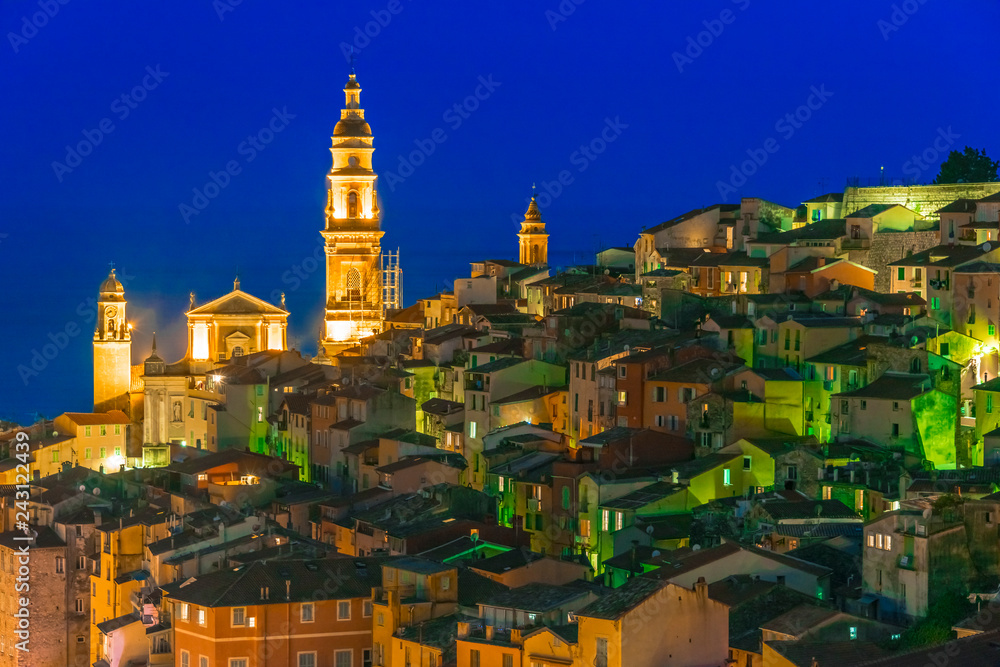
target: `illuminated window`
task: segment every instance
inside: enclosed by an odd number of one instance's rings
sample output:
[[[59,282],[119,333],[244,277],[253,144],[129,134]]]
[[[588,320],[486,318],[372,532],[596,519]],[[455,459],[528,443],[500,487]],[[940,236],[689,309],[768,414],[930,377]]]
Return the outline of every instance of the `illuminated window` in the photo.
[[[115,456],[120,457],[121,455],[121,447],[115,447],[114,452],[115,450]]]
[[[619,511],[620,512],[616,512],[616,530],[621,530],[623,527],[624,513]]]
[[[120,423],[115,425],[114,434],[117,435],[121,435],[121,427]]]
[[[84,436],[87,437],[91,437],[92,433],[91,426],[85,426],[84,431]]]
[[[106,425],[100,425],[99,428],[99,432],[101,436],[106,436],[107,434],[107,429]]]
[[[361,296],[361,277],[359,271],[354,268],[348,270],[346,278],[347,298],[353,301],[360,300]]]
[[[356,192],[351,191],[348,196],[348,217],[353,218],[358,217],[358,197]]]
[[[609,510],[605,509],[602,512],[602,531],[609,531]]]
[[[731,471],[728,467],[723,470],[723,480],[725,486],[732,486],[731,477]]]
[[[856,640],[857,638],[857,627],[855,626],[850,626],[849,631],[849,635],[851,640]]]
[[[476,436],[476,432],[477,424],[474,420],[469,423],[469,437],[471,438],[475,438]]]
[[[188,603],[180,603],[178,606],[178,616],[180,620],[185,621],[189,620],[190,614],[190,607]]]
[[[100,451],[100,458],[102,459],[106,458],[107,454],[106,453],[107,451],[105,447],[101,447],[99,451]]]
[[[196,616],[197,624],[201,626],[206,626],[206,611],[203,609],[198,609],[196,612]]]

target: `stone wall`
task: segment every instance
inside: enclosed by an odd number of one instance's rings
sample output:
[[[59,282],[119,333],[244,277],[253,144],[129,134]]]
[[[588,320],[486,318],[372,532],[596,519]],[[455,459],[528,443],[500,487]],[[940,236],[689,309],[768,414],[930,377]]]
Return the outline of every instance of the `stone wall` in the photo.
[[[849,260],[876,270],[874,289],[878,292],[889,292],[891,288],[891,276],[888,264],[904,258],[910,254],[914,254],[938,245],[939,235],[938,230],[915,232],[889,232],[875,233],[868,249],[850,251],[848,256]]]
[[[846,187],[844,193],[843,212],[845,216],[871,204],[900,204],[917,212],[929,219],[935,221],[939,219],[936,211],[960,198],[979,199],[1000,192],[1000,181],[991,183],[970,183],[935,185],[894,186],[874,187]]]

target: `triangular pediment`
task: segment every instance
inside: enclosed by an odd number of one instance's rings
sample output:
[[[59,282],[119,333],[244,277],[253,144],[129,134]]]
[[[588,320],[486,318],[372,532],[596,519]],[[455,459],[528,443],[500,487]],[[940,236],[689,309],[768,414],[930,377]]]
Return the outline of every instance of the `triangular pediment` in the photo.
[[[187,316],[198,315],[283,315],[287,316],[288,312],[241,290],[235,290],[210,302],[197,307],[187,312]]]

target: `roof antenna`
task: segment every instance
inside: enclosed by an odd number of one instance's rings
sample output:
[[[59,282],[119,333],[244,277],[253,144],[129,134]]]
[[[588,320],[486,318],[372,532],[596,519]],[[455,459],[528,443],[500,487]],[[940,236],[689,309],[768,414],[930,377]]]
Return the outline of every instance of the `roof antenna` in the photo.
[[[351,69],[351,74],[352,76],[356,75],[355,68],[355,54],[354,47],[352,44],[351,49],[350,61]]]

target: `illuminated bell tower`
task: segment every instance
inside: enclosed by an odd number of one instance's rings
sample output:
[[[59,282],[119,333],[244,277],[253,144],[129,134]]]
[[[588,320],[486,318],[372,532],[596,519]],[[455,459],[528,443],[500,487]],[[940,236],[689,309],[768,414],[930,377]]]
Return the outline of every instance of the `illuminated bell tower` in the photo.
[[[547,265],[547,251],[548,235],[545,229],[545,224],[542,220],[540,211],[537,205],[535,196],[533,194],[525,215],[525,219],[521,223],[521,230],[518,234],[519,244],[519,263],[527,265]]]
[[[322,343],[327,354],[334,355],[382,329],[383,322],[380,256],[380,240],[382,236],[376,186],[377,176],[372,168],[373,136],[360,105],[360,89],[353,68],[345,88],[345,105],[332,136],[332,167],[327,177],[326,227],[321,233],[325,240],[326,278],[325,328]]]
[[[100,287],[97,310],[97,324],[94,335],[93,347],[94,359],[94,412],[103,412],[118,408],[129,414],[130,410],[129,392],[131,387],[131,330],[126,318],[126,303],[122,284],[118,281],[113,268]]]

